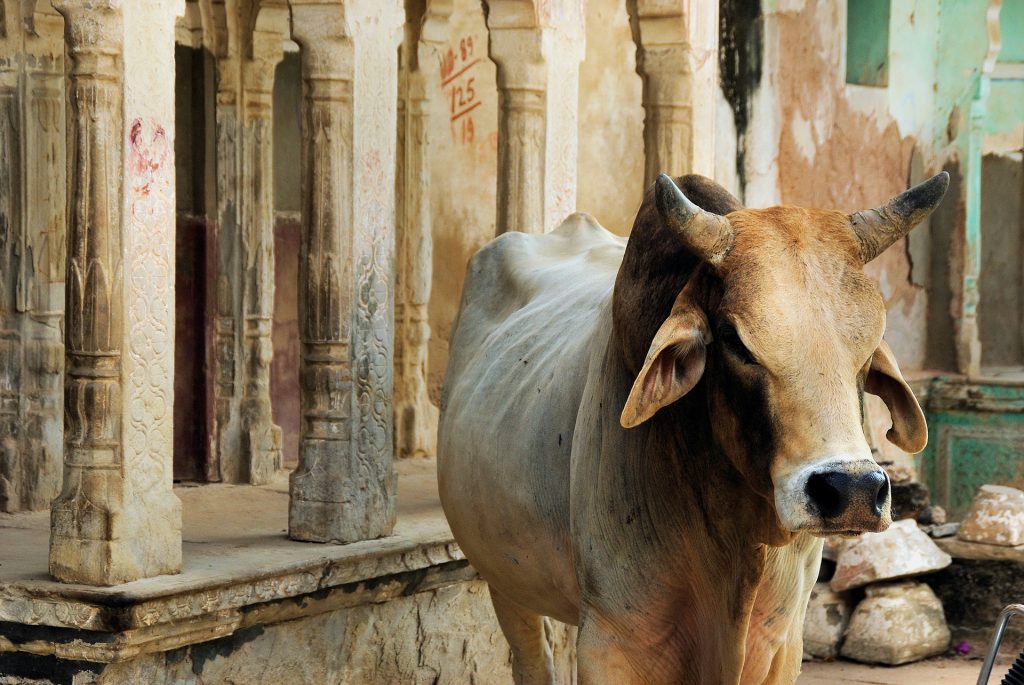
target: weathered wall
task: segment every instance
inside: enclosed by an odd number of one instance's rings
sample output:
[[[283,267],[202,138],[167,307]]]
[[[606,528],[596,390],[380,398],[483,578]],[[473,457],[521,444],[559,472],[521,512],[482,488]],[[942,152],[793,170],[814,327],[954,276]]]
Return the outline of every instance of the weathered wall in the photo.
[[[603,226],[620,235],[628,235],[643,193],[644,151],[643,131],[642,82],[636,70],[636,52],[624,0],[588,0],[586,16],[586,52],[580,68],[578,181],[577,207],[598,219]]]

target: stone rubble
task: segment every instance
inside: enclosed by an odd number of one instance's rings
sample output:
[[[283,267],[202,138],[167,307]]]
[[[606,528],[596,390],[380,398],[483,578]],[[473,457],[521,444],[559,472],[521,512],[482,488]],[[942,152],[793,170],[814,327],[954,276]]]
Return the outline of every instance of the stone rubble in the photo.
[[[885,532],[865,534],[858,538],[846,542],[840,549],[836,571],[831,581],[831,588],[836,591],[844,591],[877,582],[915,576],[944,568],[952,562],[951,557],[940,549],[910,518],[894,522]]]
[[[852,615],[840,653],[843,657],[863,662],[898,665],[943,653],[949,646],[950,632],[946,623],[942,604],[931,589],[923,583],[902,582],[868,586],[866,598],[858,604]]]
[[[960,527],[957,536],[960,540],[1006,546],[1015,546],[1024,544],[1024,492],[1015,488],[996,485],[982,485],[977,492],[966,517]]]
[[[853,610],[853,602],[848,594],[833,591],[827,583],[819,582],[814,585],[806,612],[804,626],[804,647],[805,658],[819,658],[828,659],[835,658],[839,653],[839,649]]]

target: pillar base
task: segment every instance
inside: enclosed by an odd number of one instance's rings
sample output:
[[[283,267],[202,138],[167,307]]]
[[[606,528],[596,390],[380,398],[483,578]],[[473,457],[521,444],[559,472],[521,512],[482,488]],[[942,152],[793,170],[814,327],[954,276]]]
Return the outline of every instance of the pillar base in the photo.
[[[100,586],[111,586],[160,575],[180,573],[182,565],[181,526],[181,503],[172,492],[161,495],[150,493],[136,505],[145,510],[146,516],[136,515],[130,507],[118,516],[86,500],[56,500],[52,508],[49,565],[49,573],[58,581]],[[120,530],[126,521],[153,523],[150,527],[130,531]],[[67,530],[80,531],[91,538],[65,534]]]
[[[385,469],[378,479],[371,476],[347,441],[304,441],[299,468],[290,476],[289,535],[292,539],[314,542],[346,543],[377,538],[392,535],[395,521],[395,474],[389,459],[387,464],[373,465]]]

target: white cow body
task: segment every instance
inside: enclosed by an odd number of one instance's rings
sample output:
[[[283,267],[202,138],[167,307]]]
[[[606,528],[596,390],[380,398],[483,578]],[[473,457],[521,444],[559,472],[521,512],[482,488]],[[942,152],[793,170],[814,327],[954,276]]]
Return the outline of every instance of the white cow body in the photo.
[[[610,331],[610,298],[626,242],[605,230],[585,214],[576,214],[548,235],[505,234],[482,249],[470,262],[459,319],[453,329],[439,433],[439,488],[446,515],[464,552],[492,587],[525,603],[528,610],[574,624],[578,621],[579,595],[571,553],[569,498],[572,439],[593,348],[605,342]]]

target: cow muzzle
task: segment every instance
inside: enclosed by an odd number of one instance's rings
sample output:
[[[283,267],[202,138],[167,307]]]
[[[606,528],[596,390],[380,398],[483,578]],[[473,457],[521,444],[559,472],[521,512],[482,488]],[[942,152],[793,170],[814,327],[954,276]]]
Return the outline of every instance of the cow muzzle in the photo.
[[[891,522],[891,492],[889,480],[885,472],[873,460],[836,458],[817,463],[792,475],[783,486],[776,491],[776,506],[781,521],[786,528],[793,531],[804,531],[818,535],[846,534],[852,535],[864,532],[878,532],[886,529]]]

